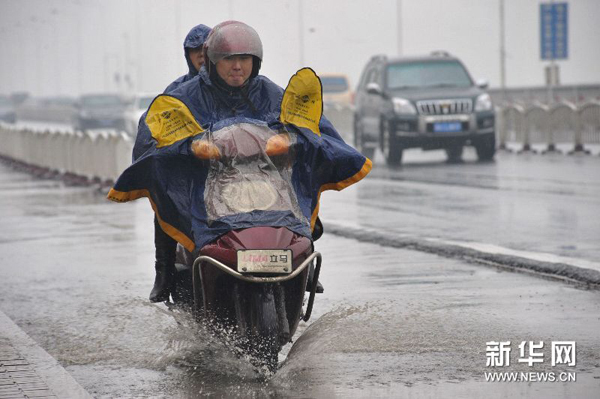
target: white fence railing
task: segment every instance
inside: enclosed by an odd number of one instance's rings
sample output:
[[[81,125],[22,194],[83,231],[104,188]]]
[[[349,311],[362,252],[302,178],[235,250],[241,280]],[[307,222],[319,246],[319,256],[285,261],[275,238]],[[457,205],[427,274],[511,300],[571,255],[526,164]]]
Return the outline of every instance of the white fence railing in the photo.
[[[99,131],[71,132],[46,130],[42,131],[25,128],[17,128],[4,124],[0,124],[0,155],[23,163],[63,174],[69,174],[83,177],[91,181],[110,182],[115,181],[120,174],[131,162],[131,154],[133,146],[133,139],[125,133],[112,131]]]
[[[43,130],[27,127],[16,127],[12,125],[0,123],[0,156],[38,168],[62,174],[77,176],[89,181],[97,181],[105,183],[114,182],[119,175],[130,165],[133,145],[133,139],[124,132],[106,131],[99,131]],[[352,108],[327,105],[325,109],[326,115],[338,130],[345,140],[351,141],[353,113]]]
[[[345,141],[349,143],[353,142],[353,132],[354,110],[353,106],[324,102],[324,114],[333,125]]]
[[[500,122],[498,131],[500,148],[506,148],[507,142],[513,142],[520,143],[524,151],[530,150],[533,144],[541,144],[546,145],[548,151],[555,151],[557,144],[565,144],[572,145],[573,152],[585,151],[585,144],[600,144],[600,102],[593,101],[578,106],[567,102],[556,104],[551,107],[539,104],[524,108],[518,105],[510,105],[498,110],[497,115]]]
[[[0,156],[41,168],[64,174],[76,175],[92,181],[113,182],[125,168],[130,165],[133,139],[123,132],[107,131],[57,131],[22,128],[0,123]],[[510,105],[497,110],[499,147],[505,149],[508,142],[522,144],[522,150],[530,150],[533,144],[545,145],[549,151],[555,150],[557,144],[569,144],[573,151],[586,151],[585,144],[600,144],[600,102],[594,101],[577,106],[570,103],[560,103],[550,107],[543,105],[534,105],[527,108],[517,105]],[[325,114],[347,142],[352,143],[353,131],[352,127],[354,111],[351,107],[325,106]]]

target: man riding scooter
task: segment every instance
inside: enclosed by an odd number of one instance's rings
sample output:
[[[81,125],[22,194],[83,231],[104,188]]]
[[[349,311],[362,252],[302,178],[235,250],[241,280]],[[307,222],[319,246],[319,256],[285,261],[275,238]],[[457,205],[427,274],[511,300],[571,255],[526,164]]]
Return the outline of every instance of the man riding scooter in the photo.
[[[371,170],[371,161],[344,142],[321,133],[322,89],[318,76],[309,68],[303,68],[292,77],[280,100],[279,114],[265,116],[265,120],[235,115],[203,125],[198,122],[214,110],[204,96],[189,96],[184,92],[161,95],[154,100],[145,119],[146,135],[154,140],[148,151],[122,174],[109,194],[109,199],[122,202],[148,196],[163,230],[194,255],[193,265],[178,272],[173,296],[174,302],[208,324],[218,337],[224,333],[254,366],[273,372],[277,369],[279,350],[292,339],[301,320],[309,320],[315,296],[323,256],[314,250],[312,235],[317,220],[321,193],[326,190],[341,190],[361,180]],[[315,279],[310,283],[309,269],[315,265]],[[305,291],[310,291],[308,302],[304,301]]]
[[[254,29],[240,21],[226,21],[214,27],[204,45],[204,57],[205,65],[195,77],[182,84],[168,94],[184,102],[195,119],[203,127],[208,127],[225,119],[233,117],[245,117],[265,121],[278,120],[283,89],[259,73],[263,56],[262,42]],[[157,265],[157,278],[151,296],[151,301],[156,302],[168,300],[171,290],[175,273],[175,251],[168,251]],[[152,137],[148,125],[147,116],[143,116],[147,120],[140,126],[133,153],[144,154],[156,144],[156,139]],[[324,116],[319,123],[320,132],[343,142],[338,132]],[[323,231],[321,222],[317,219],[313,227],[314,239],[319,238]],[[180,133],[188,129],[183,127]]]

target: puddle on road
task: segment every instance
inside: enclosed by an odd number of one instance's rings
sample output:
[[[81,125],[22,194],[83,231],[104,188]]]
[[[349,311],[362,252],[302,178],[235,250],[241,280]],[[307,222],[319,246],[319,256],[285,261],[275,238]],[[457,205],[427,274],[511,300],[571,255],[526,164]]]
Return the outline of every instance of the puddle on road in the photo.
[[[435,301],[425,308],[417,302],[379,301],[337,307],[318,318],[307,328],[303,325],[293,346],[285,350],[287,357],[280,356],[280,370],[265,382],[246,359],[237,357],[223,341],[213,338],[186,314],[174,314],[140,300],[130,304],[135,310],[115,315],[115,329],[109,325],[93,340],[86,340],[83,347],[77,348],[73,341],[58,350],[62,361],[76,363],[67,369],[97,397],[198,398],[208,396],[220,397],[263,398],[338,397],[342,398],[387,397],[409,394],[415,398],[471,392],[476,396],[490,386],[482,380],[485,369],[485,341],[489,339],[490,330],[479,325],[476,315],[464,315],[464,309]],[[498,397],[515,394],[525,397],[531,392],[528,388],[497,384]],[[488,327],[505,339],[516,341],[525,339],[492,322]],[[562,397],[547,386],[539,386],[545,397]],[[526,366],[511,367],[511,371],[528,371]],[[95,340],[103,345],[94,353],[93,348]],[[580,372],[580,378],[594,378]],[[81,363],[87,360],[89,367]]]
[[[194,395],[207,392],[206,384],[213,391],[217,388],[231,387],[233,382],[261,387],[259,376],[247,359],[239,359],[224,341],[215,339],[200,325],[194,322],[190,315],[168,311],[163,305],[154,305],[140,299],[123,301],[108,314],[94,314],[102,309],[88,309],[85,319],[87,335],[66,338],[52,337],[51,350],[72,375],[96,397],[146,397],[167,398]]]

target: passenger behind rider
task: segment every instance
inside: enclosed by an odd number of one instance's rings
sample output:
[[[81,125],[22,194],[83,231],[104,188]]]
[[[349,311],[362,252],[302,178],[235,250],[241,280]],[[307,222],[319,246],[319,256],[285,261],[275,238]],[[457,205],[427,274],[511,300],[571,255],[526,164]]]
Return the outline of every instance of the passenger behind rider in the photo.
[[[170,291],[170,285],[172,285],[175,269],[174,265],[177,248],[177,242],[163,231],[158,222],[156,215],[154,219],[155,263],[155,269],[156,273],[154,285],[150,295],[150,302],[161,302],[169,299]],[[204,53],[203,46],[210,32],[211,28],[203,24],[199,24],[191,29],[185,38],[183,43],[185,60],[188,66],[188,73],[178,78],[166,87],[164,94],[174,90],[182,84],[190,80],[197,75],[204,63]],[[137,157],[134,151],[134,162]]]
[[[184,40],[183,46],[184,48],[184,56],[189,69],[188,73],[178,78],[166,87],[164,94],[172,91],[198,74],[204,62],[203,46],[211,30],[207,25],[199,24],[191,29]]]
[[[195,114],[200,116],[199,124],[206,126],[234,116],[252,118],[268,122],[278,120],[283,89],[264,76],[258,74],[261,66],[263,55],[262,43],[256,31],[245,23],[237,21],[225,21],[215,26],[210,33],[204,45],[204,66],[196,77],[184,83],[168,94],[183,101]],[[168,252],[168,258],[162,258],[158,263],[158,242],[157,245],[157,278],[150,299],[154,302],[168,300],[175,273],[175,250]],[[342,139],[331,123],[323,115],[319,125],[320,133],[342,140]],[[323,231],[321,222],[318,218],[313,233],[313,240],[319,239]],[[322,285],[317,292],[323,292]]]

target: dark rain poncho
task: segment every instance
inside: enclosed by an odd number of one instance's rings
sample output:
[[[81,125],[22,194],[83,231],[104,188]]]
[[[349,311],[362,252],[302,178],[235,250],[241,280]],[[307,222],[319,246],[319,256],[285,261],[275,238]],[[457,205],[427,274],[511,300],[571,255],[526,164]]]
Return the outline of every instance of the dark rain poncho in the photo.
[[[256,101],[256,105],[231,109],[215,105],[210,86],[200,77],[188,82],[170,95],[161,95],[155,99],[141,125],[136,145],[140,154],[136,161],[121,175],[107,197],[113,201],[124,202],[148,196],[163,230],[192,253],[230,230],[259,226],[284,227],[310,238],[318,213],[320,193],[326,190],[340,190],[362,179],[371,170],[371,161],[339,139],[321,132],[322,96],[320,81],[311,69],[301,69],[291,80],[283,97],[280,93],[278,87],[259,75],[245,94]],[[267,136],[285,132],[294,142],[293,159],[287,171],[279,171],[280,190],[287,190],[294,206],[259,209],[247,209],[238,213],[213,211],[209,205],[216,202],[207,193],[208,179],[214,171],[210,162],[197,159],[191,149],[193,140],[207,140],[211,134],[217,134],[229,128],[237,129],[258,130]]]

